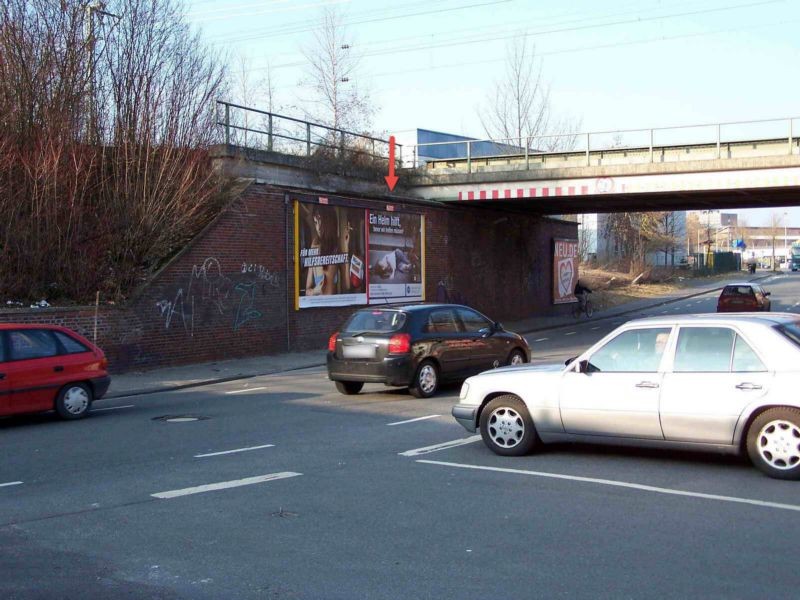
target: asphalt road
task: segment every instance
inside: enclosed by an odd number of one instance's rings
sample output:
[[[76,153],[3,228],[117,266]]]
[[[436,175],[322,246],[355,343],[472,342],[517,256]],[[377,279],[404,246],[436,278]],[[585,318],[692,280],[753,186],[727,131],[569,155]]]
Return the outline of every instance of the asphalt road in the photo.
[[[285,599],[660,598],[796,597],[800,577],[796,564],[800,519],[800,484],[767,479],[741,458],[698,454],[562,445],[520,459],[498,458],[448,416],[459,392],[456,386],[429,400],[417,400],[404,391],[369,385],[356,397],[339,396],[320,368],[198,388],[98,402],[90,418],[65,424],[48,415],[0,420],[0,598],[278,598]],[[530,336],[536,360],[569,358],[614,328],[618,320],[590,320]],[[764,284],[773,294],[773,309],[800,311],[800,276],[788,275]],[[717,296],[711,295],[658,307],[651,314],[713,311]]]

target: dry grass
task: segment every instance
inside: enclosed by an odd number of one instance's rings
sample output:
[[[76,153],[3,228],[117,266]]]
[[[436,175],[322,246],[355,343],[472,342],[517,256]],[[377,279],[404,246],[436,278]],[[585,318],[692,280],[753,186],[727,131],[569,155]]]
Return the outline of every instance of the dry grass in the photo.
[[[688,287],[700,280],[711,282],[731,277],[731,273],[708,276],[695,275],[692,271],[681,271],[669,269],[653,269],[648,272],[635,284],[636,275],[603,269],[580,268],[580,278],[583,283],[593,290],[592,301],[597,308],[610,308],[636,300],[670,295]]]

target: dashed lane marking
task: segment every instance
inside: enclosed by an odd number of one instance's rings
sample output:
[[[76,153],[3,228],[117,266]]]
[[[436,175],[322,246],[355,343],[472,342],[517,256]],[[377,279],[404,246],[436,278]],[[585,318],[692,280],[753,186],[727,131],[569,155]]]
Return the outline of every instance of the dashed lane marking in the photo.
[[[302,473],[290,472],[276,473],[242,479],[216,483],[151,494],[152,498],[167,499],[207,492],[233,488],[245,486],[299,476]]]
[[[597,330],[601,327],[598,326],[594,326],[596,327],[592,327],[591,330]]]
[[[434,415],[430,415],[411,419],[392,423],[388,423],[387,426],[393,426],[415,422],[440,417],[441,415],[436,414]]]
[[[481,435],[476,435],[469,437],[455,440],[421,448],[414,449],[399,453],[400,456],[404,456],[411,457],[430,453],[476,442],[481,439]]]
[[[727,496],[660,487],[615,480],[576,476],[554,473],[464,464],[420,459],[415,462],[421,463],[465,469],[480,470],[566,480],[632,489],[637,490],[656,493],[689,497],[750,505],[754,506],[787,510],[800,512],[800,505],[786,504],[746,498]]]
[[[236,390],[226,392],[226,394],[238,394],[247,392],[258,391],[267,389],[267,387],[260,387],[248,388],[244,389]]]
[[[21,481],[11,481],[13,482],[0,483],[0,487],[6,487],[15,486],[23,484],[23,482]]]
[[[546,341],[550,338],[544,337],[546,338],[540,338],[533,341],[535,342],[541,342]]]
[[[91,411],[92,412],[106,411],[124,409],[128,408],[132,408],[136,405],[124,405],[122,406],[113,407],[97,408],[92,408]]]
[[[274,444],[267,444],[251,447],[247,447],[224,451],[202,454],[194,455],[195,458],[200,458],[217,456],[230,454],[244,452],[261,449],[274,447]]]
[[[568,332],[564,334],[565,336],[574,335],[577,333],[573,331],[574,332]]]

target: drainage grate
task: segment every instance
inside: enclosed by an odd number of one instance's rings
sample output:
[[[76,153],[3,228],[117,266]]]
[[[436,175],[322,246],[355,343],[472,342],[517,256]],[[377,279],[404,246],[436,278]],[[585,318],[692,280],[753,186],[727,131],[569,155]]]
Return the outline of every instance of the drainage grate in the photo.
[[[179,423],[192,422],[202,420],[207,420],[210,418],[206,416],[194,415],[166,415],[162,416],[156,417],[151,420],[160,421],[174,423]]]

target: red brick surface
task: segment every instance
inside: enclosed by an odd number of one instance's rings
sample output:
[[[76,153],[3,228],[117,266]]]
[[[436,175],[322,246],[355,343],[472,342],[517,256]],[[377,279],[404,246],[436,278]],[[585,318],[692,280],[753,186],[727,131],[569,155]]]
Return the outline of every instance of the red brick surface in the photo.
[[[294,210],[285,190],[254,183],[230,207],[122,307],[101,306],[97,318],[97,342],[108,354],[112,369],[120,371],[324,347],[329,335],[338,328],[352,311],[353,307],[294,309]],[[576,225],[522,214],[464,206],[442,208],[403,204],[392,200],[396,211],[422,212],[426,220],[425,288],[427,301],[446,300],[467,303],[497,320],[511,320],[539,314],[558,314],[567,308],[552,306],[552,240],[557,237],[576,238]],[[44,322],[62,324],[92,339],[95,327],[95,307],[0,310],[0,322]],[[358,198],[349,201],[382,210],[387,202]]]

